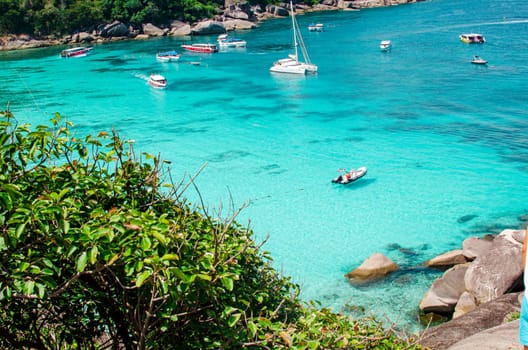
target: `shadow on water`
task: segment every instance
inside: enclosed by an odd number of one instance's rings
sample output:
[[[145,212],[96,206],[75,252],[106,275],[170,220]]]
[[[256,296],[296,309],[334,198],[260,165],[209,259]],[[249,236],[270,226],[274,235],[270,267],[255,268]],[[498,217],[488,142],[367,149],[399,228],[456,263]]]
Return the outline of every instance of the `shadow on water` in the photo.
[[[340,187],[338,188],[343,188],[347,190],[356,190],[370,185],[377,181],[374,177],[374,179],[363,179],[347,184],[337,184],[331,183],[337,187],[338,186]]]

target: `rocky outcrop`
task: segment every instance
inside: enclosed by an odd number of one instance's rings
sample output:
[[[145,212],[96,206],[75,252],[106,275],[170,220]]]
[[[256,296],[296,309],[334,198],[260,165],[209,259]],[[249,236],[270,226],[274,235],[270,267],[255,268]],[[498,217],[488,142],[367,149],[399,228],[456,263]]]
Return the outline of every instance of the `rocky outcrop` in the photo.
[[[482,239],[472,238],[464,241],[464,256],[469,260],[475,260],[453,267],[464,266],[466,271],[463,275],[463,282],[458,275],[458,284],[451,287],[457,291],[463,290],[456,301],[453,315],[451,320],[439,326],[433,327],[422,333],[421,344],[436,350],[503,349],[515,349],[518,345],[516,333],[513,341],[503,334],[510,334],[514,332],[510,323],[506,323],[513,312],[519,312],[522,294],[519,290],[525,289],[522,282],[523,271],[521,260],[522,244],[526,230],[505,230],[492,240],[488,237]],[[432,311],[438,313],[449,309],[447,307],[441,308],[443,301],[452,306],[455,293],[445,288],[435,288],[443,280],[447,278],[448,269],[441,278],[434,282],[431,288],[424,297],[419,307],[424,311]],[[439,306],[435,309],[430,307],[433,292],[437,297]]]
[[[357,268],[345,275],[351,283],[362,282],[380,277],[397,270],[398,266],[389,258],[380,253],[375,253],[368,258]]]
[[[426,262],[425,265],[428,267],[443,269],[447,269],[455,265],[462,264],[468,262],[468,260],[461,249],[457,249],[459,250],[454,250],[440,255]]]
[[[441,314],[449,314],[453,313],[459,299],[465,290],[464,283],[464,277],[468,268],[468,264],[463,264],[461,265],[457,265],[446,271],[442,276],[442,277],[433,282],[433,283],[429,290],[422,299],[419,306],[424,312],[431,312]]]
[[[463,250],[463,254],[468,260],[472,260],[476,259],[480,255],[485,253],[491,248],[493,239],[486,238],[488,239],[483,239],[476,237],[471,237],[464,240],[462,244]]]
[[[0,37],[0,50],[20,50],[24,49],[33,48],[45,47],[63,44],[64,42],[57,40],[36,40],[26,35],[21,35],[17,36],[13,35],[8,36]]]
[[[492,243],[491,247],[483,254],[479,255],[471,265],[468,270],[465,277],[465,287],[467,291],[475,297],[477,304],[485,303],[494,299],[504,294],[519,283],[523,272],[521,257],[522,242],[519,242],[512,238],[512,230],[506,230],[499,235]]]
[[[473,335],[458,342],[450,346],[448,350],[514,350],[523,348],[519,341],[519,319],[496,326]]]
[[[511,293],[502,296],[492,301],[479,306],[478,308],[456,319],[450,321],[438,326],[430,328],[422,333],[420,343],[423,345],[435,350],[445,350],[462,340],[480,332],[487,330],[505,323],[511,314],[520,310],[520,301],[521,293]],[[471,349],[480,349],[478,346]]]
[[[95,36],[90,33],[85,32],[81,32],[72,36],[71,41],[77,43],[88,43],[92,42],[96,39]]]
[[[206,21],[200,22],[194,25],[191,29],[191,34],[196,35],[203,35],[220,34],[225,32],[225,28],[221,22],[213,21],[210,20]]]
[[[191,28],[190,24],[184,22],[178,21],[177,22],[176,20],[171,22],[170,29],[168,35],[173,36],[183,36],[190,35],[191,33]]]
[[[233,20],[227,20],[223,22],[222,23],[226,31],[237,30],[242,30],[253,29],[257,27],[257,25],[253,22],[236,19],[231,19]]]
[[[156,26],[151,23],[147,23],[142,25],[143,34],[153,37],[165,36],[169,30],[170,29],[162,29]]]
[[[465,239],[464,244],[463,254],[467,261],[474,259],[473,261],[459,265],[445,272],[443,276],[435,281],[423,298],[419,306],[422,311],[443,314],[453,314],[454,318],[458,318],[466,312],[475,309],[480,305],[495,299],[511,291],[519,290],[522,283],[522,275],[521,252],[524,236],[520,230],[504,230],[493,241],[476,239]],[[444,261],[445,254],[431,260],[434,261]]]
[[[464,291],[460,296],[456,304],[454,312],[452,318],[454,319],[459,317],[476,309],[477,307],[476,301],[473,295],[466,291]]]
[[[99,35],[104,38],[121,37],[125,37],[129,35],[130,34],[129,30],[127,26],[121,22],[117,21],[116,21],[111,24],[105,25],[101,30]]]

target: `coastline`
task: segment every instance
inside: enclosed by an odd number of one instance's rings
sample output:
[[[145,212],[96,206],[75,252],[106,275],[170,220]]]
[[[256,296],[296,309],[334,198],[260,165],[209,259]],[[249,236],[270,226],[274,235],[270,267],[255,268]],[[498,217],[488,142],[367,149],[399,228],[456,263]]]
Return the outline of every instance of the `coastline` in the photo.
[[[188,23],[174,20],[167,26],[159,27],[151,23],[143,23],[140,30],[134,29],[118,21],[105,25],[102,30],[94,30],[90,32],[80,32],[64,36],[60,38],[36,38],[26,34],[15,35],[11,34],[0,36],[0,51],[11,51],[58,46],[96,44],[108,42],[128,40],[143,40],[163,36],[181,37],[220,34],[235,30],[250,30],[258,27],[258,23],[271,19],[289,17],[289,11],[283,2],[282,6],[268,5],[263,9],[258,5],[243,9],[237,5],[231,5],[224,9],[219,9],[219,15],[211,19],[206,19],[193,23]],[[296,4],[296,12],[300,15],[311,12],[336,11],[358,11],[364,9],[394,6],[418,2],[426,0],[361,0],[357,1],[327,0],[313,6]]]

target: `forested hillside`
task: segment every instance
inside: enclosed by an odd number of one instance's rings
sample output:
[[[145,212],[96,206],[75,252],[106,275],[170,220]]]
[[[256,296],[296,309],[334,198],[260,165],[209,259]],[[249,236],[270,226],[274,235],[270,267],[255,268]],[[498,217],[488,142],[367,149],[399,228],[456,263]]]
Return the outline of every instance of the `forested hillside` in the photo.
[[[224,0],[86,0],[0,0],[0,34],[28,34],[36,36],[58,36],[79,31],[89,31],[95,29],[99,25],[117,20],[134,26],[138,26],[143,23],[151,23],[159,25],[167,24],[172,20],[176,19],[189,22],[193,22],[200,19],[213,17],[217,8],[224,5]],[[258,3],[272,2],[269,0],[265,0]],[[257,2],[253,0],[249,2]]]

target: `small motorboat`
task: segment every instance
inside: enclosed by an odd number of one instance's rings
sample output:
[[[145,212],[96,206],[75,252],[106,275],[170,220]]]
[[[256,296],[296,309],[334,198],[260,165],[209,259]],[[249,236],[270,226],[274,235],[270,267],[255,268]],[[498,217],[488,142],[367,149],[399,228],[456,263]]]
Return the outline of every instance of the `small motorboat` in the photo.
[[[188,45],[188,44],[181,45],[182,48],[188,51],[202,53],[213,53],[218,52],[218,48],[217,45],[213,44],[205,43],[196,43]]]
[[[227,35],[229,34],[221,34],[217,39],[218,46],[221,48],[245,48],[247,43],[245,40],[238,38],[234,38]]]
[[[324,24],[320,23],[313,24],[313,23],[308,26],[308,30],[312,32],[320,32],[324,31]]]
[[[93,48],[91,47],[72,47],[74,48],[65,49],[61,51],[60,56],[64,58],[77,57],[83,57],[87,55]]]
[[[364,166],[357,169],[352,169],[348,171],[347,171],[343,169],[338,170],[342,173],[331,181],[334,183],[337,183],[345,185],[353,182],[363,177],[367,172],[367,168]]]
[[[459,35],[459,39],[464,43],[471,44],[481,44],[486,42],[485,38],[482,34],[474,33],[469,33],[467,34],[463,34]]]
[[[391,49],[392,45],[391,41],[389,40],[384,40],[380,42],[380,49],[383,51],[389,51]]]
[[[177,61],[180,59],[181,55],[176,52],[177,51],[171,50],[170,51],[160,52],[159,51],[156,55],[157,60],[161,62]]]
[[[471,62],[473,64],[481,65],[485,65],[489,62],[488,61],[478,56],[474,56]]]
[[[149,85],[150,85],[154,88],[165,88],[167,85],[167,81],[165,77],[159,74],[151,74],[148,80]]]

